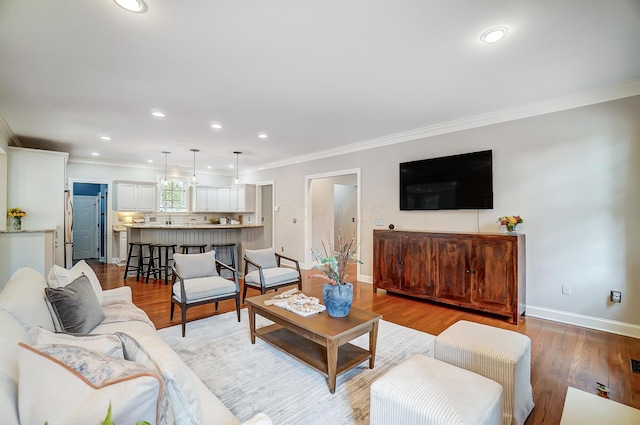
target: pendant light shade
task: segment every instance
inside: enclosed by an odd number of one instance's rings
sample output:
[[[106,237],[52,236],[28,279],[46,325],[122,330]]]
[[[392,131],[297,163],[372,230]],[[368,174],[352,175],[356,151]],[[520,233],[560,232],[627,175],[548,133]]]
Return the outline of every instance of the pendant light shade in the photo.
[[[198,183],[196,177],[196,170],[195,172],[196,166],[196,153],[200,151],[197,149],[191,149],[189,150],[193,152],[193,158],[194,156],[193,163],[193,174],[191,183],[194,185],[195,185]]]
[[[236,156],[236,176],[235,183],[236,185],[239,184],[239,155],[243,153],[239,151],[235,151],[233,152]]]

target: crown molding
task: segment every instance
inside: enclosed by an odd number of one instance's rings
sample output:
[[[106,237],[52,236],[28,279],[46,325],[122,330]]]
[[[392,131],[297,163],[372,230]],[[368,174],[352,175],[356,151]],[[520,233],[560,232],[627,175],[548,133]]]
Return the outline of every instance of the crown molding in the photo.
[[[640,95],[640,79],[628,83],[591,90],[491,112],[433,125],[346,145],[339,148],[324,150],[263,165],[248,171],[254,172],[260,170],[282,167],[361,151],[465,130],[563,111],[634,96]]]

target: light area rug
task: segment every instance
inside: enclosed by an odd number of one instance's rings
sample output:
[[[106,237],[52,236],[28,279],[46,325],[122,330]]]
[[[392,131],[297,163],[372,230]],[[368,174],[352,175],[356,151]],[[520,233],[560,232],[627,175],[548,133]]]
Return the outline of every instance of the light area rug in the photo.
[[[241,314],[241,323],[237,323],[236,312],[231,312],[188,323],[185,338],[181,337],[180,325],[162,329],[157,332],[163,340],[169,344],[204,383],[240,420],[247,420],[260,411],[269,415],[275,425],[301,425],[324,424],[341,425],[352,424],[365,425],[369,423],[369,393],[372,382],[403,360],[416,353],[432,356],[435,336],[381,320],[379,325],[375,368],[369,369],[367,361],[338,377],[336,393],[330,394],[326,377],[259,339],[252,345],[250,341],[247,309],[242,309]],[[368,333],[352,341],[354,345],[368,348]],[[257,328],[272,323],[257,315]]]
[[[640,424],[640,410],[636,409],[608,399],[576,389],[572,387],[568,387],[560,425],[601,425],[605,424],[626,425],[636,425]]]

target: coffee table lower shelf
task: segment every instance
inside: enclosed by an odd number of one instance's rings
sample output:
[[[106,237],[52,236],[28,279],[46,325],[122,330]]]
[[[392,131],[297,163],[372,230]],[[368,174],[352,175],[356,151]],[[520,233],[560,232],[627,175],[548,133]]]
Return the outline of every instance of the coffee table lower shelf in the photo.
[[[329,378],[328,368],[327,349],[326,347],[310,340],[276,324],[256,329],[256,336],[271,345],[314,369]],[[348,343],[338,347],[338,358],[336,372],[336,377],[353,368],[366,360],[368,360],[373,356],[370,352],[360,347]]]

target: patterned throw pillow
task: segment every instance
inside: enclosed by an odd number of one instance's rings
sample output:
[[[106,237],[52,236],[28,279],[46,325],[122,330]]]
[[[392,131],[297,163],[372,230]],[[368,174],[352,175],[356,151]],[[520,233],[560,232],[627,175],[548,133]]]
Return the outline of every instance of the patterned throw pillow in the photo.
[[[44,424],[47,420],[50,424],[95,423],[105,417],[109,406],[112,405],[112,421],[119,424],[133,424],[139,421],[146,421],[150,423],[166,424],[167,401],[163,396],[163,381],[158,371],[138,363],[112,357],[80,347],[58,344],[48,344],[32,347],[20,342],[18,347],[19,363],[19,376],[18,395],[20,422],[24,424]]]

